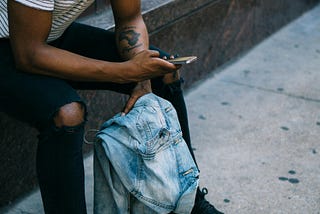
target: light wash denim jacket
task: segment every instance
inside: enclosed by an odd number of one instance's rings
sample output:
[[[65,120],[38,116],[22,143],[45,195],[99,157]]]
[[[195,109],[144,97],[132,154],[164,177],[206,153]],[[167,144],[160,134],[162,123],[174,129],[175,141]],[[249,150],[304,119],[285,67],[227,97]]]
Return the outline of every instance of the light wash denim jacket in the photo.
[[[97,135],[98,140],[95,146],[96,164],[100,170],[99,175],[94,174],[100,178],[94,180],[100,184],[96,184],[100,187],[95,189],[95,202],[95,214],[134,213],[140,214],[147,213],[169,213],[172,211],[175,213],[190,213],[194,204],[195,195],[199,180],[199,171],[196,166],[185,142],[183,138],[176,112],[171,103],[151,93],[149,93],[138,99],[133,108],[127,115],[123,116],[118,114],[103,124]],[[100,182],[106,182],[105,186],[101,185]]]

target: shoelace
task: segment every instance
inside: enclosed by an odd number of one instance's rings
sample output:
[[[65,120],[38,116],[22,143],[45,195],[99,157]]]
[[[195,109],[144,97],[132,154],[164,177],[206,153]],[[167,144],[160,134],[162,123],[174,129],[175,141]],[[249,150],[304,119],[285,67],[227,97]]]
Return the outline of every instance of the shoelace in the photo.
[[[199,196],[200,197],[196,199],[196,203],[194,209],[192,210],[192,214],[223,214],[223,213],[217,210],[216,209],[216,208],[205,199],[205,195],[209,194],[208,193],[208,189],[206,188],[202,188],[202,190],[198,192]]]
[[[209,194],[208,193],[208,189],[204,187],[203,189],[202,187],[201,194],[202,192],[201,196],[204,200],[205,195]]]

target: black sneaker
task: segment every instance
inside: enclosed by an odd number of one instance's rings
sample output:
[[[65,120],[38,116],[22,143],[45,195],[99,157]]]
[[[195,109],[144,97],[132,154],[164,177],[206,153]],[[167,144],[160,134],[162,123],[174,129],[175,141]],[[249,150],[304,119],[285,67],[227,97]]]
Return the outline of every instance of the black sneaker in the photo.
[[[205,195],[208,194],[208,190],[205,188],[203,188],[201,192],[199,188],[198,189],[196,194],[195,203],[195,204],[191,212],[191,214],[223,214],[223,213],[219,211],[204,198]]]

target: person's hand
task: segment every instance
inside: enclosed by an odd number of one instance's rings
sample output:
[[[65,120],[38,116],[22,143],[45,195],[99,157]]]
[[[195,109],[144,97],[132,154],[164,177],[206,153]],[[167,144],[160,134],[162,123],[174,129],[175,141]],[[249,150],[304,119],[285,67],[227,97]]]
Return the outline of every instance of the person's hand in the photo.
[[[151,50],[144,50],[139,53],[132,58],[131,60],[127,61],[129,67],[128,71],[129,72],[125,75],[129,82],[138,82],[149,79],[159,76],[162,76],[166,74],[175,72],[182,66],[178,65],[175,65],[163,59],[159,58],[159,52]]]
[[[133,107],[137,100],[142,96],[148,93],[152,92],[150,80],[143,80],[145,81],[138,82],[134,89],[133,89],[131,94],[122,113],[122,117],[123,116],[129,112]],[[174,68],[172,72],[167,73],[163,75],[163,81],[166,85],[167,84],[171,83],[180,79],[179,71],[178,70],[181,66],[177,65],[179,66],[174,65],[173,69]],[[146,56],[147,52],[143,53],[140,53],[141,55],[138,54],[138,58],[136,59],[137,61]],[[165,61],[165,63],[169,63],[164,60],[168,59],[164,56],[162,61],[160,58],[160,62]],[[153,54],[152,56],[157,57],[159,56],[157,51],[154,56]],[[171,60],[175,56],[170,56]]]
[[[129,112],[133,107],[136,101],[142,96],[148,93],[152,93],[151,84],[150,80],[144,80],[146,81],[138,82],[137,84],[133,90],[130,96],[122,113],[122,117],[123,116]]]

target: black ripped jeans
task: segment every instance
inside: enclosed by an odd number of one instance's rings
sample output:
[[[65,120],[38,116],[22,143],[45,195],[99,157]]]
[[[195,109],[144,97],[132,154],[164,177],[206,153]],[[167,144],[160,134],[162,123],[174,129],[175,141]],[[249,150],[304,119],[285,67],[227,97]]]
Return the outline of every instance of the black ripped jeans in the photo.
[[[84,123],[73,127],[65,127],[57,128],[53,121],[54,114],[63,106],[73,102],[80,102],[85,108],[85,104],[79,96],[75,89],[106,89],[129,94],[135,84],[96,83],[80,82],[72,82],[46,76],[25,73],[16,69],[9,40],[0,38],[0,110],[34,126],[40,131],[37,155],[37,172],[45,213],[55,213],[81,214],[86,212],[84,185],[84,172],[82,150],[84,127]],[[117,51],[114,33],[104,30],[80,24],[73,23],[58,40],[49,43],[53,46],[92,58],[110,61],[121,61]],[[188,145],[192,155],[186,108],[181,88],[181,80],[167,85],[162,82],[162,78],[152,79],[152,88],[154,93],[170,101],[177,110],[184,138]],[[167,54],[159,50],[162,56]]]

